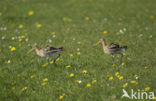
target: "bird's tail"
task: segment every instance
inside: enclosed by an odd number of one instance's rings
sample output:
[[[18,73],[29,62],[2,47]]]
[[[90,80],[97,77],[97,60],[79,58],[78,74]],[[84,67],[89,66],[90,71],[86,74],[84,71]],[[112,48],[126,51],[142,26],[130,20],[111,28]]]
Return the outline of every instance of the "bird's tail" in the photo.
[[[127,48],[127,46],[122,46],[121,48],[124,52]]]

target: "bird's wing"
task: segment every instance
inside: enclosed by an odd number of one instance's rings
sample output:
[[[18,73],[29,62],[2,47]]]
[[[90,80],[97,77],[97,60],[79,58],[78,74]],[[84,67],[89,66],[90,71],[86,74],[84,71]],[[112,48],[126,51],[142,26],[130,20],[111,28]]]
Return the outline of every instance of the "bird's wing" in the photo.
[[[112,43],[107,47],[110,49],[119,48],[120,46],[118,44]]]
[[[46,51],[57,50],[57,48],[47,45],[44,49]]]

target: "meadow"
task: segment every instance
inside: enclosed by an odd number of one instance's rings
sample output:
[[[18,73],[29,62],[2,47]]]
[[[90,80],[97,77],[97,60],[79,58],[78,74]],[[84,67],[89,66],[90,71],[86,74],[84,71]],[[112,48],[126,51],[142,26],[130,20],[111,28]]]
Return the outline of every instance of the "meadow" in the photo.
[[[0,101],[57,101],[61,100],[68,101],[131,101],[131,99],[125,98],[120,98],[123,94],[122,89],[125,89],[129,94],[131,89],[142,92],[155,92],[156,97],[156,46],[155,48],[156,40],[156,1],[154,0],[0,0]],[[62,55],[57,59],[56,66],[51,61],[49,65],[47,60],[36,55],[35,51],[29,54],[26,53],[36,44],[42,48],[48,45],[59,47],[63,46],[68,51],[60,53]],[[112,65],[111,55],[104,54],[103,49],[101,44],[96,47],[92,45],[102,38],[106,38],[107,44],[114,42],[123,45],[127,45],[128,47],[127,51],[123,53],[124,57],[122,62],[120,65],[120,55],[115,55],[115,63]]]

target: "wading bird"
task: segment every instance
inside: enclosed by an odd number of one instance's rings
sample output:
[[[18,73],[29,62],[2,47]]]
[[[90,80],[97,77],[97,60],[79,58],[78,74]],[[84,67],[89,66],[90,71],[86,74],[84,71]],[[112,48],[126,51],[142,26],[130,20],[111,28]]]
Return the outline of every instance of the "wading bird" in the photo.
[[[103,38],[99,40],[94,46],[96,46],[100,43],[102,43],[103,49],[105,51],[103,52],[112,56],[112,63],[114,63],[114,54],[121,54],[121,61],[122,63],[122,59],[123,55],[122,52],[124,52],[127,48],[127,46],[121,46],[117,44],[113,43],[112,43],[109,45],[107,45],[105,39]]]
[[[56,59],[60,57],[60,52],[65,51],[65,49],[63,47],[57,48],[52,47],[48,45],[44,48],[41,49],[36,45],[34,46],[33,47],[30,51],[29,50],[27,54],[28,54],[34,50],[35,50],[36,54],[41,57],[46,57],[48,60],[49,62],[49,58],[52,57],[56,56],[58,57],[53,60],[54,64],[55,64]]]

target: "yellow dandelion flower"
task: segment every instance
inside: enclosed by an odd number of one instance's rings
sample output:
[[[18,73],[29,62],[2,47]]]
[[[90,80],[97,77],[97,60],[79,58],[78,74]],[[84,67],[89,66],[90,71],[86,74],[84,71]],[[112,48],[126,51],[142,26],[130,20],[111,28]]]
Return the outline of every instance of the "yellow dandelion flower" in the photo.
[[[16,76],[19,78],[22,76],[19,74]]]
[[[110,76],[111,75],[107,75],[108,79]]]
[[[44,82],[48,81],[48,78],[44,78],[43,80]]]
[[[21,37],[22,39],[25,38],[25,35],[22,35]]]
[[[45,67],[49,64],[47,63],[46,63],[41,66]]]
[[[116,71],[115,76],[118,76],[119,74],[119,72],[117,72]]]
[[[55,61],[50,61],[50,64],[53,64],[54,62]]]
[[[82,53],[78,52],[77,51],[77,55],[80,55]]]
[[[68,22],[72,22],[72,19],[70,18],[69,17]]]
[[[87,70],[83,70],[82,73],[86,74],[87,72]]]
[[[80,45],[82,43],[79,41],[76,43]]]
[[[89,17],[85,17],[85,21],[89,21]]]
[[[60,58],[58,58],[57,57],[56,62],[60,61]]]
[[[120,32],[116,32],[116,35],[120,35]]]
[[[64,94],[63,92],[62,96],[66,96],[65,92]]]
[[[110,77],[109,78],[110,81],[114,79],[113,78],[112,76]]]
[[[123,84],[122,86],[124,89],[127,85],[128,84]]]
[[[19,47],[21,47],[21,44],[19,44]]]
[[[123,78],[123,76],[121,76],[120,75],[119,80],[122,80]]]
[[[20,26],[19,24],[19,29],[22,29],[23,27],[22,23]]]
[[[20,43],[22,40],[22,38],[20,38],[19,41]]]
[[[12,62],[9,60],[6,62],[9,64]]]
[[[91,84],[87,84],[86,87],[91,87]]]
[[[66,68],[70,68],[71,66],[72,65],[67,65]]]
[[[63,99],[64,96],[62,95],[58,97],[60,98],[58,99]]]
[[[61,19],[65,22],[67,19],[68,18],[64,17]]]
[[[93,84],[97,82],[97,80],[93,80],[92,83]]]
[[[34,14],[34,11],[29,11],[28,14],[30,16]]]
[[[144,66],[144,69],[147,69],[147,66]]]
[[[26,86],[22,88],[22,91],[24,91],[28,89],[28,87]]]
[[[31,79],[34,78],[34,75],[31,75],[30,77]]]
[[[152,19],[154,19],[154,16],[152,15],[149,17]]]
[[[79,80],[75,80],[75,81],[77,84]]]
[[[123,61],[121,64],[122,66],[126,64],[124,63]]]
[[[137,82],[133,80],[134,81],[130,81],[130,83],[134,84],[137,83]]]
[[[115,65],[117,64],[112,64],[113,67],[117,66]]]
[[[40,85],[45,86],[47,84],[44,82]]]
[[[55,35],[56,33],[57,32],[52,32],[52,35]]]
[[[142,92],[146,91],[144,90],[144,89],[140,91]]]
[[[150,89],[150,87],[146,87],[145,90],[145,91],[149,91]]]
[[[106,30],[104,30],[103,34],[107,34],[109,32]]]
[[[74,77],[74,73],[72,73],[68,76],[73,77]]]
[[[156,100],[156,96],[152,99],[155,100]]]
[[[13,46],[11,49],[12,52],[16,50],[15,46],[14,48]]]
[[[122,53],[123,56],[126,56],[126,53]]]
[[[36,26],[37,28],[41,28],[42,24],[37,24]]]
[[[74,56],[72,55],[74,54],[70,54],[70,57]]]

